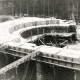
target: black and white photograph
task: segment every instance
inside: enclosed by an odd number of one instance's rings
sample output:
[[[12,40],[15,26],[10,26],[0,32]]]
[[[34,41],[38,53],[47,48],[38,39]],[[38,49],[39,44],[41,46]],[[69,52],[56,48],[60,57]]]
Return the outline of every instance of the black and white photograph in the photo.
[[[0,0],[0,80],[80,80],[80,0]]]

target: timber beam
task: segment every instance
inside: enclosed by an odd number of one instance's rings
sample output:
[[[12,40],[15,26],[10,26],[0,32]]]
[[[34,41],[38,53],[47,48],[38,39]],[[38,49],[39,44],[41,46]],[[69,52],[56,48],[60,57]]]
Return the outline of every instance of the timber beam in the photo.
[[[65,60],[63,60],[58,57],[59,58],[55,58],[52,56],[53,57],[43,56],[39,55],[36,59],[32,59],[32,60],[36,60],[36,61],[44,63],[53,65],[57,66],[71,69],[80,71],[80,63],[73,62],[73,60],[69,61],[68,62],[65,57]]]
[[[0,74],[4,74],[5,73],[11,69],[15,67],[17,67],[21,64],[32,59],[41,53],[37,52],[39,51],[35,51],[19,59],[8,65],[0,69]]]

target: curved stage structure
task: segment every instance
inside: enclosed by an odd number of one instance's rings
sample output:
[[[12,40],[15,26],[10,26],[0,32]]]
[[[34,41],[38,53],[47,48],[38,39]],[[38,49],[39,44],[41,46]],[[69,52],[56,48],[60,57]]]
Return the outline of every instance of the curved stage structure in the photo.
[[[0,52],[3,54],[7,55],[7,54],[19,57],[23,57],[18,60],[0,69],[0,74],[2,74],[17,66],[18,66],[23,63],[30,60],[35,61],[37,61],[36,68],[36,75],[40,77],[36,77],[37,80],[42,80],[41,74],[42,73],[37,71],[38,69],[41,70],[41,67],[39,67],[40,64],[38,63],[44,63],[52,65],[57,66],[75,71],[77,73],[76,71],[80,71],[80,54],[79,50],[80,44],[77,39],[77,35],[79,35],[76,31],[76,26],[75,22],[63,20],[52,18],[46,18],[48,19],[41,18],[31,17],[25,18],[24,16],[24,18],[12,20],[13,21],[9,21],[1,23],[0,24]],[[56,80],[58,79],[53,79]]]

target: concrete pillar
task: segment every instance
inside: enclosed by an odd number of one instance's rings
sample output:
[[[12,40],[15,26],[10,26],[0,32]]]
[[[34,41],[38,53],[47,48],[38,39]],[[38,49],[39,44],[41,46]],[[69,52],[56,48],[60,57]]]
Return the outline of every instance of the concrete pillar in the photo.
[[[74,71],[75,75],[74,73],[74,80],[80,80],[80,71]]]
[[[36,62],[36,80],[43,80],[42,77],[42,66],[40,62]]]

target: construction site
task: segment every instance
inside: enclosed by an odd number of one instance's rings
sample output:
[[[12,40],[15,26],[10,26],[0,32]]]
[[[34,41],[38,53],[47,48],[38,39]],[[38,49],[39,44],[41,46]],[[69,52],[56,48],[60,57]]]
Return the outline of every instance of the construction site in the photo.
[[[19,0],[21,1],[15,0],[0,0],[0,80],[80,80],[80,25],[79,21],[80,17],[79,12],[80,14],[79,6],[80,2],[79,0],[73,1],[75,0],[42,0],[44,1],[38,0]]]
[[[71,20],[70,21],[53,18],[47,18],[29,17],[23,17],[25,18],[16,19],[0,23],[0,62],[0,80],[79,80],[80,78],[80,51],[80,41],[79,43],[80,38],[79,27],[77,27],[75,22]]]

